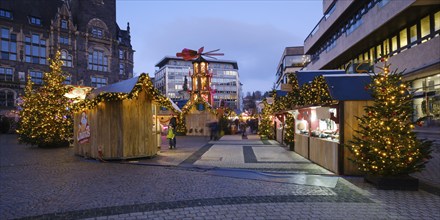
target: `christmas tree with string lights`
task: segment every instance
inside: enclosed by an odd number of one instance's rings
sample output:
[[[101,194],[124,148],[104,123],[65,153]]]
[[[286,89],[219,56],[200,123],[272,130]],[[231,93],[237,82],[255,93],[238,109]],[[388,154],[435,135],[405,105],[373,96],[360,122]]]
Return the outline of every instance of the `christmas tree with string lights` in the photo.
[[[298,81],[296,75],[292,73],[288,73],[288,83],[291,85],[291,89],[286,96],[286,106],[287,106],[286,110],[290,110],[296,106],[300,105],[300,90]],[[286,124],[285,128],[286,130],[284,138],[284,142],[290,145],[294,144],[294,140],[295,128],[294,130],[295,123],[295,119],[293,114],[287,113],[289,114],[286,114],[285,124]]]
[[[273,126],[271,117],[273,112],[273,106],[270,104],[268,104],[266,99],[264,99],[263,102],[264,108],[263,106],[261,117],[261,121],[259,124],[258,130],[260,135],[264,138],[273,139],[274,135]]]
[[[413,112],[412,101],[412,94],[409,90],[409,83],[402,81],[403,72],[394,71],[390,72],[390,66],[386,62],[386,58],[383,58],[384,66],[379,73],[372,75],[372,82],[365,88],[370,91],[373,98],[373,105],[364,107],[365,113],[363,116],[357,118],[359,123],[359,127],[353,140],[348,147],[355,157],[351,159],[358,165],[359,170],[369,175],[388,176],[393,176],[404,175],[422,170],[430,157],[430,148],[432,142],[424,140],[418,140],[414,131],[414,123],[410,120]]]
[[[50,72],[44,73],[43,80],[43,84],[39,89],[33,90],[30,76],[26,85],[24,100],[20,114],[20,126],[18,130],[19,138],[20,142],[43,147],[52,147],[66,145],[67,141],[72,135],[73,130],[72,119],[70,109],[70,100],[63,95],[68,91],[63,83],[66,78],[61,68],[62,66],[61,54],[58,50],[53,59],[49,59],[50,67]]]

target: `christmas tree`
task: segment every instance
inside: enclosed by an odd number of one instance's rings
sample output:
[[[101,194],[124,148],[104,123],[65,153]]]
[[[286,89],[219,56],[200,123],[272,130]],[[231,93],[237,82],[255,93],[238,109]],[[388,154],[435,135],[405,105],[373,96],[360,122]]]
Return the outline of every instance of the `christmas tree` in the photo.
[[[273,109],[272,105],[268,104],[266,99],[263,100],[264,107],[262,110],[261,121],[258,128],[259,132],[259,133],[262,137],[266,137],[270,139],[273,139],[274,135],[273,126],[271,116],[273,112],[272,107]]]
[[[287,110],[294,108],[296,106],[300,105],[300,90],[298,81],[296,75],[292,73],[288,73],[288,81],[291,86],[292,89],[288,93],[286,97],[286,102]],[[295,122],[295,116],[289,113],[285,115],[287,116],[285,121],[286,125],[285,127],[286,131],[284,138],[284,142],[288,144],[292,144],[294,143],[294,139],[295,129],[294,130]]]
[[[402,81],[403,72],[397,72],[397,70],[390,72],[389,65],[385,62],[384,66],[379,73],[372,75],[372,82],[365,88],[371,91],[373,99],[373,105],[364,107],[365,115],[357,118],[359,123],[359,129],[354,139],[348,147],[354,156],[353,160],[358,166],[361,171],[367,174],[389,176],[396,175],[407,174],[422,170],[430,156],[430,151],[431,142],[424,140],[420,140],[416,139],[416,135],[413,131],[414,125],[410,119],[413,113],[412,102],[412,93],[408,91],[409,84]]]
[[[63,95],[68,91],[63,84],[66,78],[62,71],[61,53],[58,50],[53,59],[49,59],[50,67],[50,72],[44,73],[43,80],[43,85],[37,90],[32,90],[32,83],[29,76],[25,92],[24,100],[20,114],[20,127],[18,131],[20,142],[41,146],[58,146],[66,143],[67,139],[72,136],[73,131],[71,113],[69,112],[70,108],[70,102],[68,98]]]

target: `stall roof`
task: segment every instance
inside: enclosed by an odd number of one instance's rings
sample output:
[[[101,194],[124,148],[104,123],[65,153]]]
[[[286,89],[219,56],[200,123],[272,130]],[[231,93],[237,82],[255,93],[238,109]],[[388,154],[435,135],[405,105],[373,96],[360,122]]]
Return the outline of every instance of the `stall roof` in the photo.
[[[326,75],[341,74],[345,74],[345,71],[343,70],[300,70],[302,71],[298,71],[294,74],[296,74],[299,86],[302,86],[303,84],[312,82],[315,77],[317,76]]]
[[[104,93],[127,93],[127,94],[131,92],[138,81],[139,80],[139,76],[135,77],[122,81],[95,89],[91,91],[91,92],[88,96],[89,99],[92,99],[98,96],[99,94]]]
[[[287,95],[289,93],[287,91],[277,90],[276,91],[276,96],[279,97],[283,97]]]
[[[178,111],[179,112],[181,112],[181,110],[177,104],[170,99],[168,97],[168,99],[172,105],[174,109]]]
[[[183,100],[178,100],[175,102],[179,108],[183,108],[185,105],[189,100],[187,99],[181,99]]]
[[[324,78],[327,83],[329,87],[329,93],[333,100],[343,101],[350,100],[372,100],[371,94],[365,88],[371,81],[371,77],[367,74],[333,74],[331,75],[324,75]]]

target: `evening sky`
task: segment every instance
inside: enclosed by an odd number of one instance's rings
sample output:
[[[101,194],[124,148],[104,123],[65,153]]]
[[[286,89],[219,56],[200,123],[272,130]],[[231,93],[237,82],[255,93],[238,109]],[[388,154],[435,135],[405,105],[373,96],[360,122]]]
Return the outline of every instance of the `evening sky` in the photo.
[[[275,81],[275,73],[285,47],[292,46],[303,46],[305,39],[323,16],[322,9],[322,0],[285,0],[271,1],[243,0],[239,1],[227,0],[218,1],[208,0],[189,1],[185,0],[176,1],[162,0],[117,0],[117,21],[121,29],[125,30],[129,21],[130,25],[131,41],[134,51],[134,77],[145,71],[154,78],[155,66],[164,56],[173,56],[184,48],[197,49],[204,46],[206,51],[218,49],[225,54],[221,59],[238,61],[240,79],[243,86],[243,93],[255,91],[268,91],[272,88]]]

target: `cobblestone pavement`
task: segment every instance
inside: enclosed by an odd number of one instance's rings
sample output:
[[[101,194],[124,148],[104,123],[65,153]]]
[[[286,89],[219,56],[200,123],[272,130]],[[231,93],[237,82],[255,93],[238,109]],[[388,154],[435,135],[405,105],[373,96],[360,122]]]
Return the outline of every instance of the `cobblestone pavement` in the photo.
[[[210,141],[205,137],[178,137],[177,149],[171,151],[164,146],[155,158],[127,161],[99,162],[75,156],[72,148],[41,149],[18,144],[15,135],[0,135],[0,219],[210,219],[440,219],[439,171],[440,163],[439,152],[435,151],[426,171],[415,175],[432,188],[421,187],[420,191],[391,191],[377,190],[359,177],[339,177],[278,145],[273,141],[260,141],[257,136],[251,136],[246,140],[241,140],[241,136],[226,136],[220,141]],[[290,183],[283,175],[295,178],[318,176],[336,178],[336,186],[328,187],[305,181],[304,184]],[[243,168],[259,172],[276,178],[264,178],[228,175],[235,170]]]

